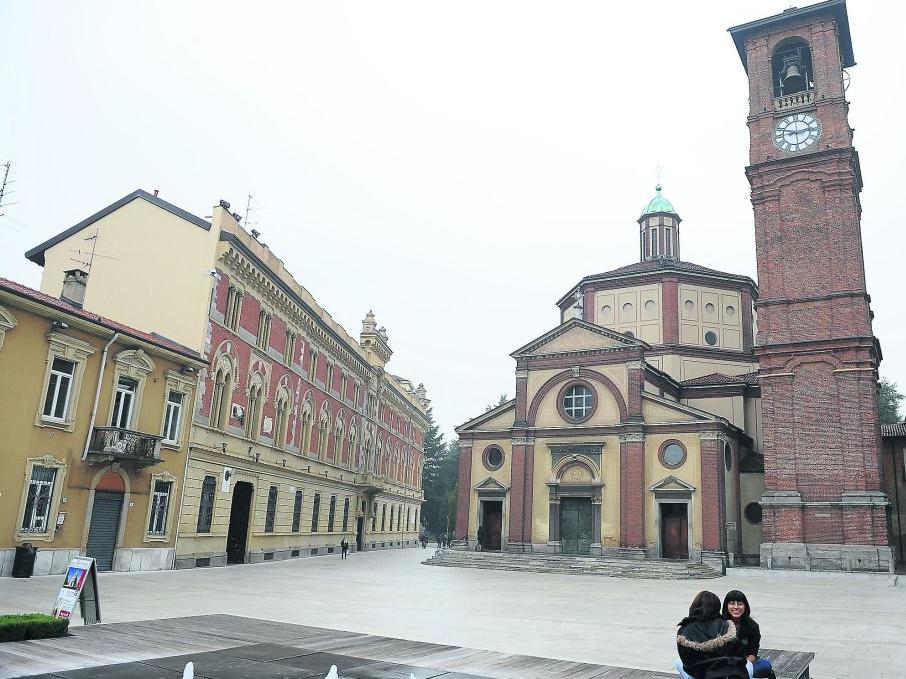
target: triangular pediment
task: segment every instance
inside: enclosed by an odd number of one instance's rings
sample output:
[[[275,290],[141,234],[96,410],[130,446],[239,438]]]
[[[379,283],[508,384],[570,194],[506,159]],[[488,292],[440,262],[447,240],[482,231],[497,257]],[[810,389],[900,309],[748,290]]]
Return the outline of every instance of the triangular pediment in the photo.
[[[511,399],[503,404],[467,421],[455,429],[456,432],[472,430],[495,430],[508,431],[513,425],[515,418],[515,399]]]
[[[478,491],[504,493],[508,491],[510,487],[492,477],[487,477],[486,479],[475,486],[475,490]]]
[[[647,343],[619,332],[573,317],[565,322],[512,353],[511,356],[515,358],[527,356],[558,354],[576,352],[618,350],[638,346],[649,348]]]
[[[669,475],[649,487],[649,491],[676,491],[695,492],[695,487],[673,475]]]

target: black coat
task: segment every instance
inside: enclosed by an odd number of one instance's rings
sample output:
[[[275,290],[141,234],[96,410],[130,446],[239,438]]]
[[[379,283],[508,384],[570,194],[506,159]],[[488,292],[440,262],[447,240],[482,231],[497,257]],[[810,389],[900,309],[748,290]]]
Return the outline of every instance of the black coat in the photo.
[[[761,636],[759,626],[754,620],[745,615],[740,621],[737,627],[737,636],[741,651],[741,657],[753,656],[758,657]]]
[[[735,625],[716,615],[706,619],[687,618],[682,621],[677,636],[677,650],[686,673],[697,679],[704,679],[713,667],[728,665],[738,665],[741,672],[739,676],[749,678],[744,663],[740,661],[742,655]]]

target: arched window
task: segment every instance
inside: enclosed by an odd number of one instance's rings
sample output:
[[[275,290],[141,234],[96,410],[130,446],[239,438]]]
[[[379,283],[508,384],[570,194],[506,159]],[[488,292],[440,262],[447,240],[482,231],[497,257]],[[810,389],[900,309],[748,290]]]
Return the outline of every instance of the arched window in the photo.
[[[210,421],[212,427],[215,428],[225,430],[229,422],[230,416],[230,409],[232,398],[232,373],[225,367],[221,367],[216,371],[214,382],[214,388],[212,399]]]
[[[310,453],[311,451],[312,423],[312,408],[310,399],[307,396],[302,408],[302,420],[301,435],[299,443],[300,449],[303,454]]]
[[[284,447],[287,439],[288,409],[288,397],[285,391],[281,391],[277,397],[275,405],[274,432],[274,444],[278,447]]]
[[[249,393],[248,406],[246,414],[246,426],[245,433],[247,438],[256,439],[260,430],[260,416],[263,405],[262,388],[259,384],[255,384],[250,387]]]
[[[772,72],[775,97],[782,97],[808,91],[814,89],[811,52],[807,43],[800,38],[793,38],[783,42],[775,49],[772,59]]]
[[[317,453],[319,458],[323,459],[327,451],[328,442],[330,430],[329,417],[328,413],[323,413],[319,426],[319,436]]]

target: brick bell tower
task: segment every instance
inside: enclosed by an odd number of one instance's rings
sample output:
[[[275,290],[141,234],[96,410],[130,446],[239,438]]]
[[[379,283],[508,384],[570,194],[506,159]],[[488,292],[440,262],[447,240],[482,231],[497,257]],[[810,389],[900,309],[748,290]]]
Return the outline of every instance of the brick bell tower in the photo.
[[[887,540],[886,495],[882,492],[877,374],[882,352],[873,334],[870,298],[866,290],[860,226],[861,173],[848,116],[845,68],[855,65],[845,0],[831,0],[729,29],[749,78],[750,165],[746,169],[754,212],[759,290],[756,354],[759,359],[765,468],[761,564],[768,568],[888,571],[893,559]]]

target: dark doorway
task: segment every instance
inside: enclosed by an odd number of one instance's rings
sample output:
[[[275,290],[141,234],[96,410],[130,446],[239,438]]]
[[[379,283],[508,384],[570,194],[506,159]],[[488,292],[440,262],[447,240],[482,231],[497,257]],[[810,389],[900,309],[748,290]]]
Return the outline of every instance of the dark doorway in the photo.
[[[358,517],[356,521],[356,551],[360,552],[364,550],[364,517]]]
[[[670,559],[689,559],[688,544],[688,505],[684,503],[665,503],[661,502],[660,508],[662,558]]]
[[[482,550],[488,550],[497,551],[501,550],[502,544],[502,501],[491,501],[481,500],[482,511],[481,524],[484,528]]]
[[[239,564],[245,562],[249,522],[252,497],[254,488],[252,484],[247,482],[236,482],[234,486],[226,548],[228,564]]]
[[[561,553],[565,554],[584,555],[590,554],[590,547],[592,542],[593,522],[592,504],[590,498],[562,498],[560,502],[561,546]]]
[[[112,569],[118,534],[124,494],[117,492],[95,491],[86,549],[86,556],[95,558],[98,571],[108,571]]]

